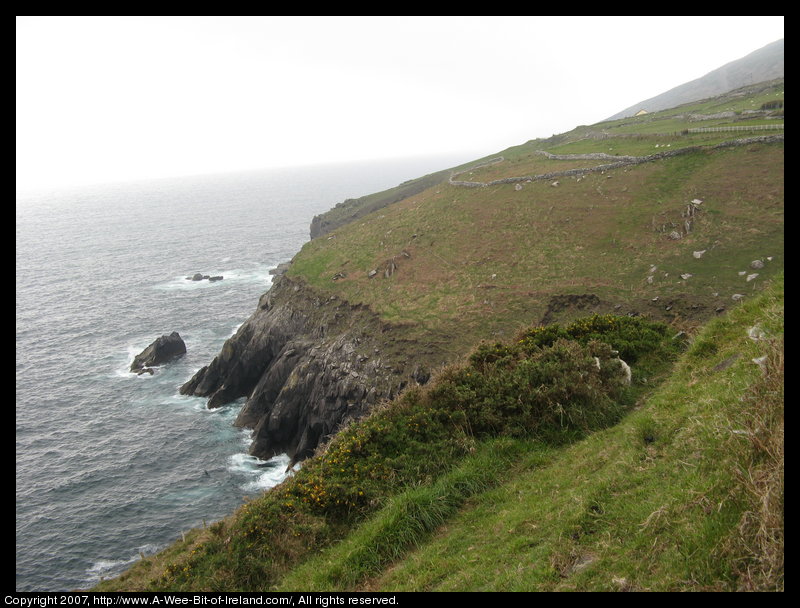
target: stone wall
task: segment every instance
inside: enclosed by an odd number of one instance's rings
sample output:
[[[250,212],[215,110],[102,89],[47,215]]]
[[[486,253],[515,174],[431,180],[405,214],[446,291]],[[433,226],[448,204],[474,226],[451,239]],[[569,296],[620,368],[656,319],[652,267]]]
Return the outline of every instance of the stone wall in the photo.
[[[784,140],[784,134],[779,135],[761,136],[746,138],[740,138],[712,146],[693,146],[666,151],[644,156],[615,156],[599,153],[564,155],[555,155],[542,151],[536,151],[552,159],[559,160],[590,160],[615,159],[616,162],[584,168],[580,168],[535,175],[511,177],[485,182],[460,181],[452,179],[465,171],[454,174],[450,177],[449,183],[454,186],[475,188],[537,180],[548,180],[562,177],[580,175],[597,172],[602,172],[627,166],[650,162],[691,153],[705,149],[716,149],[760,143],[769,143]],[[477,166],[468,170],[474,170],[481,166]]]

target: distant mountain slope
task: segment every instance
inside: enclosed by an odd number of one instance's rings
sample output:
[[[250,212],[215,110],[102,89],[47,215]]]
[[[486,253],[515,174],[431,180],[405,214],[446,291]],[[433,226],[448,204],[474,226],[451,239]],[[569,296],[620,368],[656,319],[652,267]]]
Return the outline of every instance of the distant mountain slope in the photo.
[[[664,110],[686,103],[719,95],[740,87],[755,83],[784,77],[784,38],[753,52],[742,58],[724,65],[702,77],[681,85],[652,98],[637,103],[606,120],[614,120],[630,116],[643,109],[649,112]]]

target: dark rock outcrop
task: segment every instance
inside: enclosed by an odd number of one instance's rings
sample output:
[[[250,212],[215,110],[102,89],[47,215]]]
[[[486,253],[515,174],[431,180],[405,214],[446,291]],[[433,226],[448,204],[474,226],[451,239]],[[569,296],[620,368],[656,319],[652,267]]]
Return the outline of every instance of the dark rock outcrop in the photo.
[[[208,397],[208,408],[215,408],[245,396],[246,401],[235,422],[237,426],[254,429],[250,453],[263,459],[286,452],[295,463],[309,456],[348,420],[361,417],[382,400],[390,399],[408,384],[426,382],[429,374],[419,358],[411,364],[387,345],[404,341],[398,329],[384,322],[366,307],[352,305],[338,298],[324,298],[303,282],[284,275],[276,278],[270,290],[261,297],[257,310],[223,346],[221,351],[210,364],[202,368],[180,389],[180,393]]]
[[[209,275],[204,275],[200,273],[195,273],[194,275],[186,277],[186,280],[194,281],[198,281],[207,280],[211,282],[215,282],[218,281],[223,280],[224,276],[220,275],[213,276]]]
[[[158,338],[139,354],[134,359],[129,371],[134,372],[142,373],[146,372],[152,374],[152,371],[147,368],[158,365],[171,361],[181,356],[186,353],[186,347],[184,342],[177,332],[173,332],[169,335],[163,335]]]

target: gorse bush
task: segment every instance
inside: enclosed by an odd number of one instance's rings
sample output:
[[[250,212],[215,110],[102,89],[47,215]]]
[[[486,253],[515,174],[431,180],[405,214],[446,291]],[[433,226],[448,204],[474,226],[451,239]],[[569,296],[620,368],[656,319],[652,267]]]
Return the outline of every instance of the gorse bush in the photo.
[[[544,346],[551,346],[559,339],[575,340],[582,344],[587,344],[593,340],[606,343],[618,352],[620,358],[629,363],[636,363],[641,357],[666,357],[673,360],[676,353],[675,345],[666,340],[669,333],[669,327],[662,323],[655,323],[636,316],[596,315],[577,320],[563,328],[558,324],[528,329],[518,337],[517,346],[526,351]]]
[[[359,514],[371,509],[389,490],[412,483],[423,482],[441,472],[454,460],[468,451],[472,443],[460,430],[462,420],[458,413],[431,407],[419,390],[411,390],[392,406],[383,408],[367,418],[340,431],[323,453],[305,462],[292,485],[291,495],[301,504],[316,513],[334,514],[340,516]]]
[[[620,413],[618,398],[624,386],[622,368],[607,344],[593,341],[586,345],[559,337],[551,346],[532,349],[484,347],[474,353],[469,366],[449,371],[442,376],[430,392],[430,399],[436,406],[463,413],[471,432],[479,437],[500,435],[519,436],[543,434],[549,436],[567,430],[585,432],[612,422]]]

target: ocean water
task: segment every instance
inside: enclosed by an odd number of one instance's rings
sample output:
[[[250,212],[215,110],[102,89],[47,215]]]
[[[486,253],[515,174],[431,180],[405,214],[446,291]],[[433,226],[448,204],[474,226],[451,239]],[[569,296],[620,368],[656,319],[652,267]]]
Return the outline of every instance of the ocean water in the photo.
[[[177,388],[218,353],[223,343],[255,309],[259,297],[272,284],[269,270],[291,258],[307,240],[311,218],[343,200],[375,192],[468,159],[426,158],[389,162],[295,168],[90,187],[16,196],[16,590],[21,591],[54,591],[86,588],[180,538],[181,532],[224,518],[246,499],[280,482],[286,474],[287,457],[261,461],[247,455],[250,432],[232,427],[242,401],[212,411],[206,408],[206,399],[179,395]],[[187,345],[187,354],[150,375],[137,376],[127,371],[134,356],[159,336],[178,331]],[[220,282],[190,282],[185,278],[197,272],[225,277]]]

